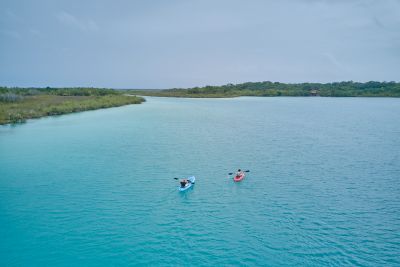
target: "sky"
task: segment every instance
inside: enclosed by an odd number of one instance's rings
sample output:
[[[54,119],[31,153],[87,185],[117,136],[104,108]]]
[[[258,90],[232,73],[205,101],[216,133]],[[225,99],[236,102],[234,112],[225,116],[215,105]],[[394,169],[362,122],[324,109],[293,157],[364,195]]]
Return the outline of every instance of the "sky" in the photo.
[[[302,82],[371,81],[400,81],[400,0],[191,0],[85,0],[0,0],[0,86],[39,87],[75,87],[80,86],[122,88],[176,88],[235,83],[265,81],[296,83]]]

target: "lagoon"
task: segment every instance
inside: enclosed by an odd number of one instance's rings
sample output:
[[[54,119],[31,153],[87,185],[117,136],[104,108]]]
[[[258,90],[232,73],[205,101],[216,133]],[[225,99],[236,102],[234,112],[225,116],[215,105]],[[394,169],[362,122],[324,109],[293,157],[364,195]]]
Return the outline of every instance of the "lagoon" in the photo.
[[[106,266],[115,265],[210,266],[293,266],[297,265],[318,266],[325,265],[400,266],[400,98],[354,98],[286,97],[267,98],[245,97],[225,99],[195,99],[146,97],[147,103],[32,120],[19,126],[0,126],[0,266]],[[183,193],[177,191],[177,182],[172,178],[196,175],[196,186]],[[251,171],[242,183],[234,183],[227,174],[238,168],[247,169]]]

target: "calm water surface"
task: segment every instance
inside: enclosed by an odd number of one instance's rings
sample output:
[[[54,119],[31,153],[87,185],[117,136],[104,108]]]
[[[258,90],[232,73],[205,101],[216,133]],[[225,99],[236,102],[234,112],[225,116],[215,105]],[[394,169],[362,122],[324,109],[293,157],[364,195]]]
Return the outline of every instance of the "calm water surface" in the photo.
[[[0,266],[111,266],[132,265],[195,266],[248,265],[280,266],[284,265],[333,266],[400,266],[400,99],[384,98],[265,98],[197,99],[149,98],[142,104],[34,120],[22,125],[0,127]],[[196,175],[196,186],[184,193],[177,192],[177,183],[172,177]],[[234,183],[226,174],[240,167],[251,171],[242,183]]]

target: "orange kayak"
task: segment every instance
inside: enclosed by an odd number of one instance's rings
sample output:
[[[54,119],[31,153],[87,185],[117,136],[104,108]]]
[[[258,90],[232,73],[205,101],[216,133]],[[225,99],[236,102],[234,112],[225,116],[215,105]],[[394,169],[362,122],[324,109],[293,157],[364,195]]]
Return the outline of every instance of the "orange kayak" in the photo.
[[[233,179],[235,182],[239,182],[243,180],[245,176],[245,173],[240,174],[242,175],[235,175]]]

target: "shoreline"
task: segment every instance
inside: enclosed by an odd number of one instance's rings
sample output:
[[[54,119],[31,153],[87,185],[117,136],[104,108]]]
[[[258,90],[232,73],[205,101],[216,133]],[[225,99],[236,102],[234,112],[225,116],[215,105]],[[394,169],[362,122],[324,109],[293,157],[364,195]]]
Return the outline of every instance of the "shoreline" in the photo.
[[[248,95],[223,96],[203,95],[194,96],[188,95],[163,95],[143,94],[137,94],[137,96],[142,97],[151,97],[172,98],[178,98],[199,99],[227,99],[243,97],[269,98],[277,98],[281,97],[294,98],[302,98],[300,97],[309,98],[392,98],[396,99],[400,98],[400,96],[372,96],[374,95],[368,96],[361,95],[359,96],[301,96],[303,95],[296,96],[288,95],[270,96]]]
[[[135,104],[139,104],[146,101],[144,97],[186,98],[193,99],[230,99],[240,97],[336,97],[349,98],[353,97],[362,98],[400,98],[400,83],[394,82],[368,82],[362,83],[349,81],[349,82],[328,83],[324,84],[318,83],[310,83],[290,84],[266,82],[251,82],[239,84],[230,84],[219,86],[211,86],[187,88],[157,89],[121,89],[76,87],[72,88],[17,88],[0,87],[0,125],[22,123],[27,120],[56,115],[61,115],[92,110]]]
[[[41,95],[29,96],[24,96],[20,99],[12,102],[0,102],[0,125],[10,125],[24,123],[28,120],[41,118],[45,117],[63,115],[87,111],[96,110],[135,104],[140,104],[146,101],[143,97],[122,95],[123,94],[111,94],[92,96],[83,95],[77,96],[65,96],[59,95],[39,94]]]
[[[338,97],[400,97],[400,83],[396,82],[379,82],[375,81],[365,82],[358,82],[348,81],[328,83],[285,83],[265,81],[263,82],[251,82],[236,84],[230,84],[215,86],[208,85],[202,87],[182,88],[160,89],[127,89],[126,92],[142,95],[150,96],[171,97],[208,98],[217,98],[245,96],[269,97],[286,96],[291,96],[296,97],[300,96],[307,97],[305,96]]]

